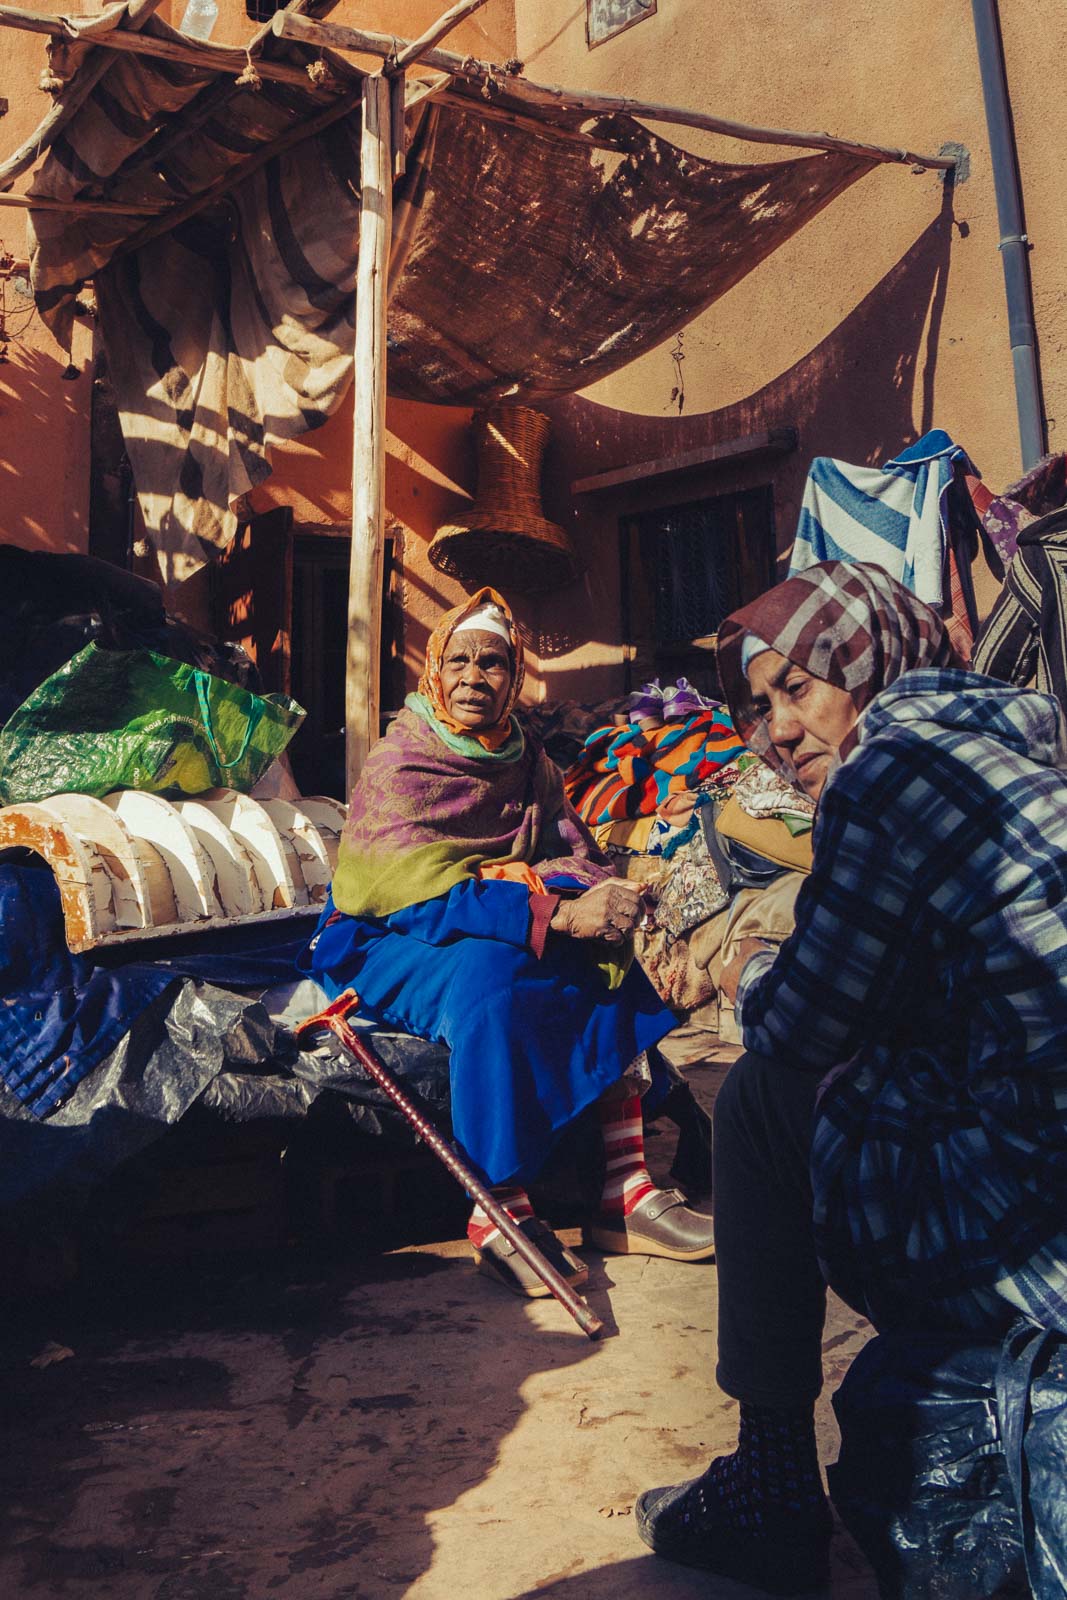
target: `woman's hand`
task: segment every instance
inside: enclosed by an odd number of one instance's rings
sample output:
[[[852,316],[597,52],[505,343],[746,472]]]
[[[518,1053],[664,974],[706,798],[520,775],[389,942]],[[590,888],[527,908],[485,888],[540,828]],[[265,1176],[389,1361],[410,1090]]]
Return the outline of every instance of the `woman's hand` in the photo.
[[[612,879],[595,886],[573,900],[561,901],[552,919],[551,927],[554,931],[582,939],[598,939],[610,944],[620,944],[634,932],[644,912],[644,884],[621,879]]]
[[[758,951],[775,948],[766,941],[756,938],[744,938],[740,942],[738,955],[723,969],[719,983],[720,994],[732,1005],[735,1001],[743,969],[749,958]]]

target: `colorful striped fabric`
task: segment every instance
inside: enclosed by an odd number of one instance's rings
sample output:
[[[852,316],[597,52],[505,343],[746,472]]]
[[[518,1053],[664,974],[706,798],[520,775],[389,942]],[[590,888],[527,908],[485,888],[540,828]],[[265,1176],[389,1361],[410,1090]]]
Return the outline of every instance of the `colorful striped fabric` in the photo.
[[[724,707],[701,712],[685,720],[642,731],[637,725],[608,726],[597,729],[587,738],[580,758],[565,772],[564,783],[568,799],[589,826],[654,814],[671,794],[695,789],[708,780],[713,780],[746,748]]]

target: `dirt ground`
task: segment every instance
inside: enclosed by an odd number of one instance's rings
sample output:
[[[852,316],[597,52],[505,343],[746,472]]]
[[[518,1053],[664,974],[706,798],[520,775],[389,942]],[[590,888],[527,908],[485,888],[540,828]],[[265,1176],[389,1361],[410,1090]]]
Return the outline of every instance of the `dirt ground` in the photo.
[[[413,1600],[696,1600],[739,1600],[753,1591],[660,1561],[637,1538],[631,1509],[641,1489],[692,1475],[733,1442],[737,1408],[713,1384],[715,1266],[593,1255],[589,1299],[608,1327],[605,1339],[591,1344],[553,1301],[521,1302],[475,1274],[460,1244],[441,1242],[384,1253],[340,1246],[97,1266],[64,1292],[10,1304],[0,1391],[4,1447],[0,1461],[0,1595],[25,1600]],[[834,1302],[825,1339],[828,1396],[870,1332],[861,1318]],[[845,1534],[835,1541],[833,1596],[876,1600],[874,1580]],[[818,1407],[822,1459],[837,1453],[827,1397]],[[49,1341],[73,1353],[46,1366],[31,1365]],[[694,1072],[703,1099],[711,1099],[721,1068]]]

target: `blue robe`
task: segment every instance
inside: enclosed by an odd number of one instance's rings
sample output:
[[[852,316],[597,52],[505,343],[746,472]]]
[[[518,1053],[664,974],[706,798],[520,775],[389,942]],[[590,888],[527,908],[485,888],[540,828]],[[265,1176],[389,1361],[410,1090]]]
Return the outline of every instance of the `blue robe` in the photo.
[[[549,933],[542,956],[532,950],[530,896],[521,883],[467,880],[441,896],[377,920],[336,913],[330,901],[300,965],[334,997],[352,986],[360,996],[362,1014],[380,1023],[448,1046],[449,1051],[453,1134],[488,1184],[532,1179],[541,1168],[557,1134],[623,1074],[634,1058],[666,1035],[676,1023],[636,963],[616,990],[609,990],[590,950],[579,941]],[[654,1090],[665,1074],[653,1053]]]

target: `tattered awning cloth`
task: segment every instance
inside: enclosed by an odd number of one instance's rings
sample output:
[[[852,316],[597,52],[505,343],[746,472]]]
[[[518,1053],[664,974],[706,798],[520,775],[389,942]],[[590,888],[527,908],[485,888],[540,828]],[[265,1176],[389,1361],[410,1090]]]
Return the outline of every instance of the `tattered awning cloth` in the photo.
[[[146,522],[176,579],[227,545],[235,530],[234,502],[270,474],[269,449],[318,425],[339,405],[351,379],[360,196],[360,77],[358,70],[331,56],[327,78],[300,86],[264,80],[258,89],[193,67],[122,53],[49,151],[30,193],[67,200],[104,199],[166,211],[231,180],[225,194],[163,234],[157,217],[76,214],[36,209],[30,213],[32,280],[41,314],[61,340],[69,337],[76,293],[93,277],[125,437]],[[457,110],[454,97],[413,110],[407,173],[396,183],[389,328],[389,391],[426,401],[480,406],[501,399],[529,400],[582,389],[650,349],[706,308],[872,166],[864,157],[835,151],[757,165],[725,165],[697,159],[622,115],[595,123],[596,144],[572,137],[579,124],[485,121],[474,98]],[[352,110],[237,182],[241,165],[281,136],[326,112],[343,96]],[[269,36],[251,56],[304,67],[319,53]],[[71,40],[91,39],[124,23],[126,7],[114,5],[95,20],[71,19]],[[167,25],[152,17],[142,32],[177,39]],[[508,106],[505,78],[494,103]]]

